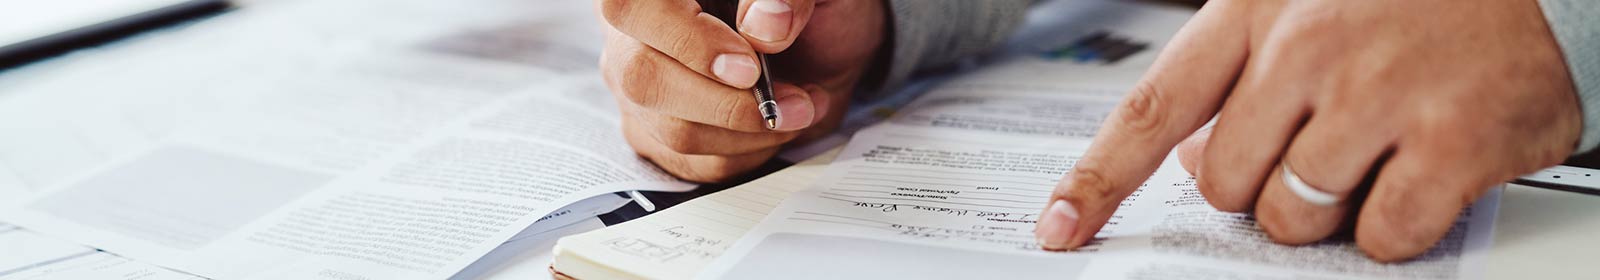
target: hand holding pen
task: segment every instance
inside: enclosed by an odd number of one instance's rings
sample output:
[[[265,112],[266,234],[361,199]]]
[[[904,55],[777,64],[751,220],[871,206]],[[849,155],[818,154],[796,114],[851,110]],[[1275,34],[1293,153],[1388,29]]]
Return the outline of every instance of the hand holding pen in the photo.
[[[773,96],[769,71],[767,63],[767,55],[763,53],[755,53],[755,65],[759,67],[759,71],[755,83],[751,88],[752,92],[757,103],[757,110],[761,115],[768,129],[776,130],[778,114],[777,104]],[[702,11],[715,17],[731,27],[738,27],[734,22],[738,7],[738,0],[696,0]],[[713,64],[713,74],[719,74],[719,69],[726,71],[728,65],[719,65]],[[786,6],[762,7],[766,9],[781,10],[790,9]],[[751,25],[752,27],[771,28],[770,23],[760,25]],[[772,2],[761,2],[769,5]]]
[[[686,180],[702,182],[724,181],[759,166],[775,155],[787,143],[831,132],[842,116],[848,95],[880,58],[886,34],[883,1],[750,0],[718,2],[721,8],[702,9],[700,3],[687,0],[605,0],[598,3],[607,27],[607,40],[600,66],[607,85],[620,104],[625,137],[638,153],[669,173]]]

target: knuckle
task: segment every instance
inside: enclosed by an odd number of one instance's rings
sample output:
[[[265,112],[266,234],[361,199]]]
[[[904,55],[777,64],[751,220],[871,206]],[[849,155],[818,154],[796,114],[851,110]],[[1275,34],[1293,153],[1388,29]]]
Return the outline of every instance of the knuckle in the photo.
[[[1373,259],[1384,262],[1393,262],[1405,260],[1423,252],[1433,245],[1439,236],[1430,232],[1431,223],[1440,222],[1428,220],[1423,215],[1423,209],[1417,209],[1417,205],[1410,205],[1414,200],[1409,197],[1418,192],[1412,191],[1392,192],[1396,196],[1386,197],[1367,201],[1367,209],[1363,209],[1357,230],[1356,240],[1360,248]],[[1418,180],[1403,180],[1396,184],[1375,187],[1384,188],[1407,187]],[[1447,223],[1454,222],[1452,218],[1443,222]]]
[[[1386,263],[1402,261],[1422,253],[1432,244],[1405,237],[1414,235],[1406,232],[1408,227],[1402,225],[1403,221],[1399,221],[1392,217],[1385,216],[1376,218],[1380,220],[1369,223],[1364,223],[1357,229],[1356,240],[1357,246],[1372,259]]]
[[[679,156],[675,163],[670,166],[662,166],[663,170],[677,178],[688,181],[695,182],[714,182],[727,179],[717,174],[708,173],[692,164],[688,162],[690,160]]]
[[[697,134],[693,128],[679,120],[676,120],[667,122],[656,130],[656,137],[659,142],[669,150],[682,154],[701,154],[705,152],[704,147],[700,142],[694,139]]]
[[[735,98],[736,96],[730,95],[719,99],[714,110],[714,119],[711,123],[720,127],[738,130],[749,130],[741,128],[748,128],[750,123],[756,120],[747,120],[744,116],[748,116],[751,112],[744,112],[755,105],[747,104],[748,98]]]
[[[1458,135],[1469,134],[1482,129],[1478,126],[1491,123],[1482,121],[1477,113],[1465,112],[1458,106],[1453,106],[1438,104],[1431,104],[1420,107],[1414,116],[1415,128],[1423,135],[1438,135],[1447,133],[1443,135]],[[1471,140],[1477,138],[1467,138],[1462,140]]]
[[[1214,208],[1222,212],[1241,213],[1251,210],[1246,203],[1238,203],[1237,200],[1230,199],[1226,199],[1227,194],[1222,193],[1223,191],[1218,188],[1217,184],[1208,182],[1202,177],[1197,184],[1197,188],[1205,200]]]
[[[745,167],[734,164],[729,160],[725,158],[718,158],[713,161],[716,161],[706,168],[705,167],[700,180],[708,182],[720,182],[729,180],[743,172]]]
[[[1197,188],[1203,197],[1212,207],[1224,212],[1243,213],[1251,211],[1255,200],[1256,194],[1245,192],[1245,187],[1224,183],[1222,178],[1226,176],[1232,176],[1232,174],[1225,174],[1218,168],[1201,169],[1204,175],[1197,177]],[[1205,163],[1210,165],[1215,163]]]
[[[704,157],[697,157],[689,159],[693,163],[687,164],[693,168],[688,168],[680,178],[690,181],[697,182],[724,182],[743,174],[759,165],[766,158],[746,158],[723,156],[708,156]],[[760,159],[760,161],[752,161],[756,159]]]
[[[1162,129],[1168,121],[1164,106],[1164,92],[1159,82],[1147,81],[1140,81],[1118,110],[1122,126],[1131,130],[1129,132],[1141,134],[1151,134]]]
[[[609,25],[616,26],[622,21],[627,18],[627,12],[629,8],[629,0],[601,0],[599,4],[602,15]]]
[[[1312,149],[1295,150],[1291,148],[1290,152],[1282,159],[1283,164],[1293,169],[1294,174],[1303,181],[1312,186],[1316,186],[1322,191],[1341,196],[1349,190],[1353,189],[1358,182],[1350,182],[1361,178],[1342,177],[1336,175],[1347,175],[1351,173],[1347,170],[1338,170],[1339,163],[1335,163],[1332,155],[1319,155],[1315,153],[1325,153],[1324,150]],[[1276,179],[1284,180],[1280,177],[1272,177],[1269,172],[1268,180]],[[1281,169],[1280,165],[1274,165],[1273,169]],[[1278,174],[1283,176],[1288,174]]]
[[[675,177],[686,181],[703,183],[724,181],[731,178],[734,174],[724,172],[725,168],[720,168],[715,164],[722,159],[715,157],[705,157],[693,156],[668,152],[659,152],[655,153],[641,153],[641,155],[653,163],[663,171]]]
[[[704,183],[725,181],[741,174],[745,171],[749,170],[764,162],[765,158],[755,158],[762,161],[740,160],[736,157],[690,155],[662,148],[660,141],[645,135],[650,132],[640,131],[637,121],[624,119],[623,127],[627,142],[643,158],[653,163],[663,171],[677,178],[693,182],[700,182]]]
[[[1255,213],[1258,225],[1271,241],[1280,244],[1298,244],[1299,238],[1294,238],[1288,227],[1282,218],[1281,212],[1273,211],[1258,211]]]
[[[703,50],[707,48],[695,45],[700,42],[689,32],[672,33],[664,46],[663,50],[672,56],[679,59],[684,65],[696,65],[690,67],[698,69],[698,65],[704,65],[709,69],[710,63],[702,60],[698,57],[687,54],[696,50]]]
[[[1086,205],[1087,201],[1102,201],[1115,197],[1114,188],[1104,175],[1101,169],[1093,165],[1086,165],[1081,162],[1068,175],[1068,184],[1065,189],[1059,188],[1056,195],[1058,198],[1067,199],[1077,205]]]
[[[1269,203],[1265,199],[1256,208],[1255,212],[1258,224],[1270,240],[1278,244],[1297,245],[1312,243],[1320,240],[1331,234],[1337,224],[1325,224],[1328,220],[1320,218],[1317,213],[1297,213],[1288,209],[1283,204]]]
[[[627,56],[613,79],[618,79],[617,85],[623,96],[630,102],[645,108],[653,108],[660,104],[662,99],[657,71],[658,62],[641,53],[635,53]]]
[[[693,169],[684,169],[677,172],[668,172],[671,174],[683,180],[692,182],[707,183],[718,182],[728,180],[730,176],[726,176],[721,174],[710,174],[697,171]]]

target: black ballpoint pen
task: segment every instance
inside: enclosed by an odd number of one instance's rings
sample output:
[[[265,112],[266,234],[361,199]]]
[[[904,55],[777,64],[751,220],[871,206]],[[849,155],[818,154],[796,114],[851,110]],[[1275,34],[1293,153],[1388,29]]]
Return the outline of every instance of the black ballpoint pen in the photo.
[[[778,115],[777,104],[774,98],[767,62],[766,54],[755,53],[761,72],[756,82],[751,89],[757,102],[757,108],[765,122],[767,129],[776,129]],[[721,20],[731,28],[738,30],[734,22],[737,17],[738,0],[697,0],[703,11]]]

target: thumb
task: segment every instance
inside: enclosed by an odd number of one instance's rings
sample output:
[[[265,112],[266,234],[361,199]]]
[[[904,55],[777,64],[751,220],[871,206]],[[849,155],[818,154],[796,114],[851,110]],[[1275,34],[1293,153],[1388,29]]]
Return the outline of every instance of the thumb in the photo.
[[[1248,40],[1241,21],[1235,20],[1243,10],[1236,7],[1245,1],[1214,1],[1209,3],[1178,32],[1137,86],[1108,117],[1084,156],[1073,163],[1073,168],[1060,181],[1036,225],[1035,234],[1043,248],[1051,250],[1073,249],[1085,245],[1109,220],[1125,198],[1139,187],[1157,168],[1171,149],[1206,122],[1218,110],[1244,64],[1248,51]]]
[[[796,39],[808,23],[815,8],[814,0],[741,0],[739,4],[739,14],[737,28],[740,32],[758,52],[771,54],[780,52],[788,48]]]

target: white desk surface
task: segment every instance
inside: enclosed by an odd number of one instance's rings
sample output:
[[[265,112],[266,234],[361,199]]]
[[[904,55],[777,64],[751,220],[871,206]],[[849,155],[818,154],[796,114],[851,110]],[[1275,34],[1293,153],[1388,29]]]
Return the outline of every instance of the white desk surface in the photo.
[[[1510,186],[1504,191],[1488,262],[1485,279],[1600,279],[1600,196],[1594,196],[1522,186]]]

